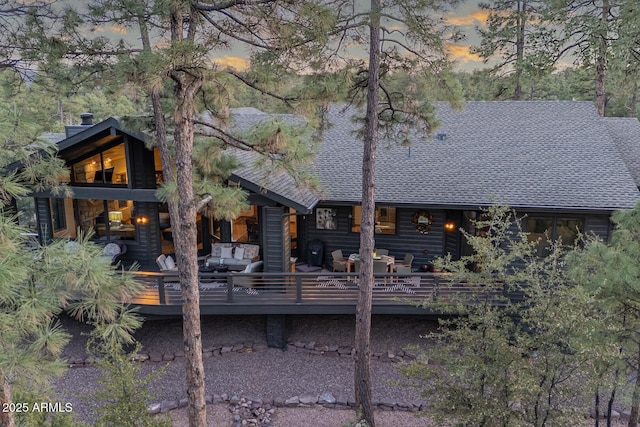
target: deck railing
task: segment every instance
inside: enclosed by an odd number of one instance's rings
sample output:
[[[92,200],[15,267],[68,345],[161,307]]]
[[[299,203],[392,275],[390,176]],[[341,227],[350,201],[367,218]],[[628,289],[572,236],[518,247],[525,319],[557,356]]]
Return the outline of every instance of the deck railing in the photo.
[[[358,274],[352,273],[199,273],[200,301],[203,312],[214,313],[312,313],[342,313],[353,312],[358,298]],[[464,301],[490,300],[497,304],[504,303],[504,289],[451,281],[448,275],[435,273],[411,273],[405,274],[387,273],[374,275],[373,300],[374,311],[392,313],[427,311],[433,313],[435,304],[430,304],[431,308],[417,308],[421,303],[450,303]],[[137,272],[146,288],[131,303],[139,305],[142,311],[158,313],[167,312],[179,312],[182,302],[177,273]]]

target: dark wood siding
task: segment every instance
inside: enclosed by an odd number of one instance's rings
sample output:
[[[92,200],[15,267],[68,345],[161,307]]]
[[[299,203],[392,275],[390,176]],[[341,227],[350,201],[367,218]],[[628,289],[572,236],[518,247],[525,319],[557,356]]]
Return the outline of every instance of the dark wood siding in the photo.
[[[135,202],[136,216],[143,216],[149,219],[147,224],[137,225],[136,236],[136,240],[128,241],[123,241],[127,246],[127,252],[123,258],[126,261],[138,261],[142,270],[157,270],[157,266],[155,262],[156,257],[161,254],[161,247],[159,229],[158,203],[151,203]]]
[[[436,257],[444,255],[444,226],[445,212],[441,210],[436,210],[421,206],[413,208],[397,208],[396,213],[397,218],[396,229],[396,234],[375,234],[375,247],[388,249],[390,254],[401,260],[407,252],[413,254],[415,258],[413,264],[414,268],[418,268],[422,265],[432,261]],[[340,248],[345,256],[358,252],[360,235],[356,232],[351,232],[351,225],[349,216],[353,209],[349,206],[337,206],[337,230],[316,230],[315,225],[315,213],[306,216],[303,221],[304,227],[305,244],[300,256],[304,261],[306,257],[306,244],[310,241],[316,239],[324,242],[324,259],[327,266],[331,264],[331,252]],[[426,210],[432,215],[433,221],[430,231],[426,234],[418,233],[413,224],[413,214],[419,210]],[[327,204],[322,207],[332,207]]]
[[[444,241],[445,250],[444,255],[451,254],[453,259],[459,259],[461,255],[461,242],[462,236],[460,230],[462,218],[462,212],[458,211],[448,211],[445,220],[447,222],[453,222],[455,225],[455,231],[444,231]],[[442,229],[444,230],[444,224]]]
[[[131,181],[130,185],[136,188],[156,188],[155,177],[155,171],[153,151],[147,149],[142,141],[136,140],[127,142],[128,158],[128,166],[130,169],[129,174]]]
[[[605,241],[609,240],[612,227],[612,223],[610,221],[609,216],[603,215],[594,215],[586,217],[585,222],[584,229],[585,233],[593,233],[601,237]]]
[[[288,218],[285,214],[285,209],[281,207],[263,207],[261,219],[263,240],[264,243],[262,249],[264,264],[264,272],[277,272],[288,271],[289,261],[290,254],[287,250],[289,246],[289,237],[288,227],[285,227],[285,222],[288,226]]]

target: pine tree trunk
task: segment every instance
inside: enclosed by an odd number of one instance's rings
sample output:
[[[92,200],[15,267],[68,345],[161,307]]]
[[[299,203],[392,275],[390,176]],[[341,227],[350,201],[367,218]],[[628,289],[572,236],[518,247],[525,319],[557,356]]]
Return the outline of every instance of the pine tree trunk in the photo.
[[[171,212],[173,218],[177,219],[172,228],[182,293],[183,328],[187,389],[189,426],[194,427],[205,427],[206,423],[205,380],[202,353],[199,285],[198,280],[196,211],[193,187],[192,168],[194,99],[202,83],[202,79],[191,75],[181,74],[176,84],[176,98],[178,102],[174,115],[176,128],[174,138],[176,149],[176,181],[180,194],[177,205]]]
[[[521,100],[522,96],[522,71],[524,60],[525,31],[526,13],[526,1],[517,1],[516,46],[516,60],[514,78],[514,91],[513,100]]]
[[[6,412],[4,409],[6,405],[12,402],[11,384],[7,380],[6,378],[3,378],[2,387],[2,392],[0,395],[0,403],[1,407],[0,414],[0,427],[15,427],[15,419],[13,411],[7,410]]]
[[[192,171],[192,161],[194,134],[195,97],[204,82],[197,66],[189,63],[189,58],[185,57],[186,64],[180,64],[171,74],[174,84],[174,99],[176,103],[174,114],[175,129],[174,134],[176,183],[179,194],[178,203],[169,203],[169,208],[172,219],[172,230],[182,294],[183,330],[188,408],[189,427],[206,427],[205,377],[202,352],[202,344],[200,314],[200,302],[197,257],[197,216]],[[191,36],[190,19],[187,23],[184,18],[187,10],[185,4],[175,3],[175,8],[171,15],[171,41],[181,41]]]
[[[628,427],[636,427],[638,423],[639,419],[640,409],[640,372],[637,370],[640,369],[640,346],[639,344],[636,365],[636,379],[632,397],[631,406],[631,410],[628,423]]]
[[[637,115],[638,90],[638,85],[634,78],[632,93],[630,101],[629,113],[628,117],[636,117]]]
[[[375,427],[374,415],[372,401],[370,356],[371,358],[370,338],[373,277],[373,259],[375,220],[375,166],[378,124],[377,112],[379,93],[380,34],[380,12],[381,8],[379,0],[371,0],[370,45],[369,64],[367,90],[367,100],[364,135],[364,146],[362,172],[362,214],[360,244],[360,256],[359,293],[356,311],[356,329],[355,344],[356,348],[354,376],[355,384],[356,411],[360,420],[364,420],[369,427]]]
[[[599,39],[598,54],[596,60],[596,99],[595,101],[598,113],[601,117],[605,115],[606,97],[606,90],[605,83],[606,81],[608,44],[607,26],[608,28],[607,21],[610,11],[610,5],[608,0],[604,0],[602,8],[602,27],[603,29],[599,35]]]

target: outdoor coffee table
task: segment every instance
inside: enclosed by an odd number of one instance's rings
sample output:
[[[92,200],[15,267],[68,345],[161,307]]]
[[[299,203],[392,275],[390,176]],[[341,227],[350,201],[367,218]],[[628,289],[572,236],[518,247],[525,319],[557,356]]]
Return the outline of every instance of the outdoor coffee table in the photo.
[[[199,270],[200,273],[211,273],[218,272],[217,267],[218,266],[209,266],[205,265],[200,267]],[[214,281],[215,279],[211,277],[202,278],[201,276],[200,281],[202,283],[210,283]]]

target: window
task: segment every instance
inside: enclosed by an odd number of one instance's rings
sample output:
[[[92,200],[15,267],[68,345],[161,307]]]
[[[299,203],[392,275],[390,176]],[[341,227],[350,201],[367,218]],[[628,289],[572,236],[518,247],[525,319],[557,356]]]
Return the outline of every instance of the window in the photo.
[[[66,228],[65,202],[65,199],[58,198],[54,199],[50,199],[50,204],[52,220],[52,224],[54,232],[62,230]]]
[[[130,200],[109,200],[77,199],[78,218],[81,229],[86,232],[90,229],[94,230],[94,238],[100,240],[135,240],[137,235],[137,229],[140,224],[146,223],[148,218],[140,217],[136,217],[135,206],[134,202]]]
[[[237,218],[231,221],[231,226],[232,242],[245,242],[258,243],[260,238],[257,206],[251,206],[246,210],[241,212]]]
[[[375,216],[375,234],[396,234],[396,208],[389,206],[381,206],[376,207]],[[360,205],[352,206],[351,221],[351,232],[360,232],[361,225],[362,209]]]
[[[549,241],[553,241],[561,239],[563,245],[569,246],[573,245],[579,234],[583,232],[584,220],[577,218],[562,218],[540,217],[528,217],[526,223],[525,231],[529,233],[528,238],[530,242],[537,242],[538,246],[538,255],[543,256],[548,253]]]
[[[107,184],[126,184],[128,180],[124,144],[120,144],[116,146],[103,151],[72,165],[72,178],[74,183]]]

